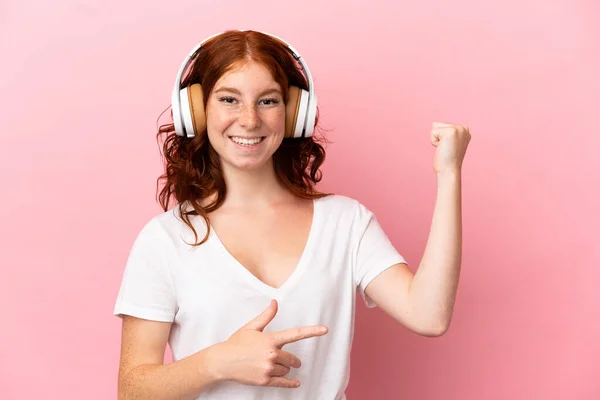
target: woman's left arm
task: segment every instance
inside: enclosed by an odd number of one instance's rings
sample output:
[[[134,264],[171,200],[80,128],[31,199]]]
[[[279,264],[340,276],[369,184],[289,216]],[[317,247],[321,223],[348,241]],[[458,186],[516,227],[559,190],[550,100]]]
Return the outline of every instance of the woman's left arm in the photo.
[[[397,321],[413,331],[426,336],[439,336],[446,332],[451,321],[460,273],[462,244],[461,185],[461,175],[462,163],[471,137],[468,127],[442,123],[434,123],[431,133],[431,143],[437,147],[434,159],[434,169],[437,175],[438,189],[430,232],[422,260],[415,274],[409,270],[407,264],[398,264],[380,274],[366,287],[365,292],[380,308]]]

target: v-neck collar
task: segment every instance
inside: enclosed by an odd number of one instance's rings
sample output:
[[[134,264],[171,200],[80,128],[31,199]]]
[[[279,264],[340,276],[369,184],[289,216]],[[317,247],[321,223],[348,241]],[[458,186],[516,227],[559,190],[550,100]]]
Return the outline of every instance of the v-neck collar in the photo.
[[[230,261],[233,266],[246,280],[250,284],[258,290],[270,296],[280,295],[285,292],[290,290],[298,281],[305,272],[314,253],[315,239],[320,210],[318,205],[319,203],[318,199],[313,199],[313,212],[311,225],[306,243],[299,260],[294,269],[283,284],[278,288],[268,285],[253,274],[230,253],[218,236],[215,229],[211,224],[209,237],[212,238],[219,251]]]

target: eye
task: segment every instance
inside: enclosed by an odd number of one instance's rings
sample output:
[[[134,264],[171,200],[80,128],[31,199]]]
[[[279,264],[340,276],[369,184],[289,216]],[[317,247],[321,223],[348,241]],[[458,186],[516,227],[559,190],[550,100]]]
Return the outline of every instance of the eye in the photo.
[[[279,103],[279,100],[274,98],[269,98],[271,99],[266,99],[262,100],[262,102],[266,102],[266,105],[274,105]]]
[[[233,103],[235,100],[235,98],[229,96],[226,96],[224,97],[219,98],[220,103],[221,102],[223,102],[227,104],[233,104]]]

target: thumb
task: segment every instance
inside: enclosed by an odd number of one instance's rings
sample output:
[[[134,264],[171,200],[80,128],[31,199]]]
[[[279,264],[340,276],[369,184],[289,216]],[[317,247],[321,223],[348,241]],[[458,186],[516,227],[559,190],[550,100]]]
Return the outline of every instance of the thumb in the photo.
[[[261,331],[271,322],[277,313],[278,309],[278,304],[276,300],[271,300],[269,306],[262,313],[252,320],[246,324],[243,328],[247,329],[251,329]]]

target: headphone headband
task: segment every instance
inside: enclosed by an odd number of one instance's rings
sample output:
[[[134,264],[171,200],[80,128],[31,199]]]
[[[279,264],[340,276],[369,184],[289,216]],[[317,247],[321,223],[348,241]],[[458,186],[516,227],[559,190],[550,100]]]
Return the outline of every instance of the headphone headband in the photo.
[[[193,133],[188,132],[184,127],[184,123],[181,111],[181,101],[180,94],[182,77],[189,62],[203,46],[206,42],[226,32],[220,32],[205,39],[193,48],[186,57],[180,67],[175,82],[172,93],[171,100],[174,124],[176,133],[182,136],[193,137]],[[258,31],[258,32],[269,36],[283,43],[289,50],[294,58],[301,64],[307,79],[309,88],[308,93],[308,107],[316,101],[315,97],[313,79],[307,64],[297,51],[288,43],[284,40],[274,35],[264,32]],[[306,130],[306,125],[311,113],[306,112],[302,125]],[[239,30],[243,32],[248,30]]]

